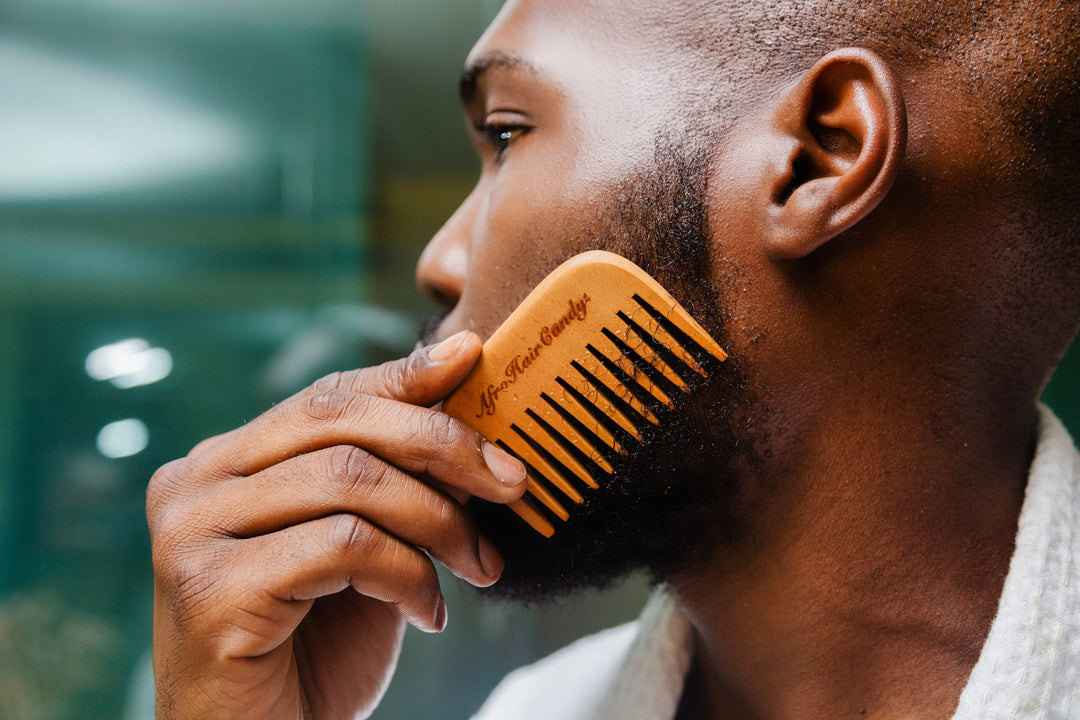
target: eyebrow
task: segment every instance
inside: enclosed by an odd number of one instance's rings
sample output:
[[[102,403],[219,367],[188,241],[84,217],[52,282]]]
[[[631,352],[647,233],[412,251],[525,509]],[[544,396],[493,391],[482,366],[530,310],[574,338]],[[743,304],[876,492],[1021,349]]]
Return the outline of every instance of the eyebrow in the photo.
[[[523,69],[533,75],[539,76],[543,74],[527,59],[519,55],[515,55],[497,52],[482,56],[468,64],[462,72],[459,82],[459,96],[463,104],[469,104],[475,98],[479,81],[484,74],[493,70]]]

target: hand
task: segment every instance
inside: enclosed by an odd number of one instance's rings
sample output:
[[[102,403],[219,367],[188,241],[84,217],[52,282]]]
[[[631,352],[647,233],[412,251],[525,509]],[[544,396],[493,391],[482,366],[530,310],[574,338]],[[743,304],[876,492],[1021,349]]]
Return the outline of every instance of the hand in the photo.
[[[163,466],[152,478],[146,499],[155,571],[154,659],[159,720],[190,718],[367,718],[380,700],[396,664],[406,621],[426,632],[442,630],[448,617],[432,558],[472,585],[489,586],[502,573],[502,559],[486,539],[480,537],[459,502],[472,495],[503,504],[520,497],[526,487],[524,466],[451,417],[430,409],[455,387],[479,358],[480,344],[475,335],[463,333],[404,359],[378,367],[328,376],[239,429],[199,444],[187,457]]]

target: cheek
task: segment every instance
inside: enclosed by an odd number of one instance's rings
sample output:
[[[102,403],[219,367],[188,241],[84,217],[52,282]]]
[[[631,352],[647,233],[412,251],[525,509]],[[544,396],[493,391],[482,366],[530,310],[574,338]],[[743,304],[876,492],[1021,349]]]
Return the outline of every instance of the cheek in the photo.
[[[580,234],[573,229],[586,226],[591,209],[589,203],[583,203],[581,194],[572,192],[573,182],[560,182],[558,178],[571,176],[555,160],[530,173],[521,163],[521,170],[507,163],[484,189],[483,201],[472,234],[468,257],[468,276],[459,308],[483,337],[493,331],[539,281],[564,260],[582,249]]]
[[[777,267],[766,254],[766,213],[768,209],[768,188],[762,184],[762,173],[754,171],[762,160],[752,143],[732,138],[728,144],[731,149],[719,156],[710,176],[711,189],[708,210],[711,251],[712,283],[719,289],[726,315],[727,330],[733,351],[745,357],[753,356],[776,326],[777,305],[774,301],[775,283],[781,279],[777,274]]]

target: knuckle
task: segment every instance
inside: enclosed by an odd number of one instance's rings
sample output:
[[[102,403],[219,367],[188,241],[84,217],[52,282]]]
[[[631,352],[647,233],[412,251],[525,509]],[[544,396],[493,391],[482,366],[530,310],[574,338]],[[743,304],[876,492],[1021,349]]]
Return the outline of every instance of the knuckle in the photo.
[[[206,542],[212,537],[206,532],[209,515],[206,511],[206,497],[209,490],[186,482],[193,472],[191,460],[183,458],[168,463],[155,473],[147,487],[147,524],[149,532],[151,560],[156,579],[167,587],[175,587],[188,576],[200,573],[213,564],[210,559],[215,553],[213,545]]]
[[[328,529],[328,547],[333,554],[343,557],[351,556],[361,551],[364,555],[377,556],[385,549],[387,538],[371,524],[356,516],[343,514],[335,516]]]
[[[355,446],[335,446],[328,455],[328,476],[332,482],[336,493],[348,495],[356,491],[362,486],[371,483],[378,485],[385,474],[385,467],[382,463],[375,460],[371,454]]]
[[[212,594],[219,583],[219,579],[216,573],[210,572],[200,563],[191,558],[187,558],[163,569],[168,571],[160,573],[169,578],[172,595],[178,604],[190,606],[199,604],[203,599]]]
[[[303,403],[302,410],[308,418],[319,423],[329,423],[339,420],[356,408],[360,397],[333,387],[313,393]]]
[[[457,539],[452,536],[464,515],[460,505],[445,493],[432,490],[417,493],[413,501],[416,505],[416,511],[419,516],[425,518],[427,526],[431,528],[428,534],[428,543],[432,549],[441,542],[453,542]]]
[[[337,371],[329,374],[321,378],[311,385],[311,390],[316,393],[328,390],[341,389],[347,387],[344,383],[345,377],[344,373]]]
[[[412,363],[411,355],[409,358],[402,360],[385,363],[379,367],[379,384],[388,392],[394,395],[399,394],[409,386],[408,378],[412,375],[409,369]]]
[[[176,503],[160,503],[147,513],[148,526],[152,550],[156,553],[159,548],[166,548],[171,545],[170,540],[176,533],[176,529],[184,524],[178,519],[181,514]]]
[[[462,439],[463,434],[457,422],[450,416],[440,412],[429,412],[424,414],[419,425],[419,431],[423,434],[426,441],[441,446],[449,446]]]
[[[152,544],[151,558],[156,586],[177,605],[184,605],[196,602],[206,594],[198,589],[216,586],[219,565],[216,561],[214,549],[200,544],[193,547],[192,540],[197,533],[184,524],[177,524],[173,531]]]
[[[182,480],[190,474],[190,463],[185,457],[170,462],[159,468],[152,476],[147,486],[146,495],[146,515],[152,538],[174,511],[176,504],[183,498]]]
[[[197,557],[208,550],[204,545],[205,536],[199,521],[199,514],[190,507],[188,503],[170,503],[157,514],[150,529],[151,557],[155,570],[167,570],[178,558]]]
[[[225,590],[225,585],[223,576],[204,563],[192,559],[177,563],[167,571],[157,572],[157,585],[163,592],[172,617],[181,624],[190,626],[199,621],[215,624],[211,618],[221,611],[218,599]]]
[[[427,511],[434,520],[438,527],[453,530],[464,529],[463,535],[469,535],[472,528],[470,524],[463,521],[464,516],[460,505],[441,493],[433,493],[428,501]]]
[[[426,354],[423,350],[417,350],[402,359],[385,363],[379,367],[380,380],[383,387],[395,395],[407,395],[411,393],[423,371],[429,365]]]

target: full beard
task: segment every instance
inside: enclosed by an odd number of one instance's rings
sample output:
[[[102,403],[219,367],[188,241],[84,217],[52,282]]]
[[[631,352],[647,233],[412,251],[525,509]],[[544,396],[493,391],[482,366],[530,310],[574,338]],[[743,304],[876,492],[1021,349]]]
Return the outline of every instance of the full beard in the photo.
[[[747,468],[756,465],[749,420],[753,403],[736,357],[716,367],[708,382],[676,401],[674,408],[659,416],[660,424],[647,432],[642,442],[621,460],[600,489],[585,493],[584,503],[570,507],[570,520],[557,523],[554,537],[544,538],[504,507],[474,499],[467,505],[479,528],[502,552],[506,567],[499,582],[482,592],[488,596],[532,604],[610,585],[633,572],[643,570],[656,581],[708,559],[716,548],[738,540],[741,490]],[[714,277],[706,207],[707,158],[663,139],[657,143],[653,164],[607,193],[611,204],[583,228],[569,228],[581,249],[603,248],[627,257],[658,279],[723,347],[727,347],[723,308]]]

